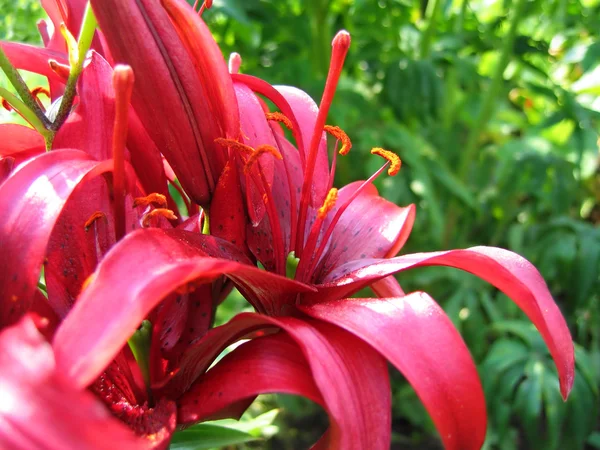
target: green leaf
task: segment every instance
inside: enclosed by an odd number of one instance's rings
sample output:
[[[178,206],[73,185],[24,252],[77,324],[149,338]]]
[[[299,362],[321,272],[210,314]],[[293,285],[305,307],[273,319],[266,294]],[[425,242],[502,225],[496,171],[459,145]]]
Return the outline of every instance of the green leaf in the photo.
[[[183,431],[174,434],[170,445],[170,450],[200,450],[218,448],[225,446],[246,443],[257,439],[256,437],[248,433],[235,429],[214,424],[202,423],[191,427]]]

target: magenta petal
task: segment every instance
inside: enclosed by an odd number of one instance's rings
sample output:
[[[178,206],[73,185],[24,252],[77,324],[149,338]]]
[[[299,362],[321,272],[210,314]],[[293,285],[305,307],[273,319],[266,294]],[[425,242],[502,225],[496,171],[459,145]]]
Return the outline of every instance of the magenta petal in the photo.
[[[221,348],[259,328],[280,327],[292,338],[300,349],[311,371],[314,382],[322,397],[324,406],[330,417],[330,428],[325,441],[318,443],[329,449],[363,449],[367,450],[388,449],[390,444],[391,422],[391,400],[387,366],[382,357],[363,341],[340,328],[318,321],[307,322],[293,318],[272,318],[256,314],[240,314],[230,322],[209,332],[202,344],[205,350],[204,354],[198,353],[198,365],[205,368],[219,352]],[[300,362],[299,356],[292,350],[288,350],[279,362],[268,347],[264,351],[269,358],[269,368],[276,364],[275,370],[291,370],[288,379],[277,373],[265,373],[260,380],[257,374],[249,378],[257,381],[246,383],[237,383],[231,388],[227,382],[220,386],[220,376],[236,365],[248,367],[245,363],[235,361],[235,352],[228,357],[225,368],[219,370],[219,365],[215,366],[216,374],[208,373],[210,385],[204,387],[204,378],[200,378],[190,394],[185,396],[185,420],[191,421],[204,418],[217,413],[229,403],[235,403],[260,393],[276,391],[298,393],[320,403],[302,368],[297,366]],[[244,358],[251,358],[265,346],[249,343]],[[266,338],[260,338],[258,342],[272,343],[284,338],[277,334]],[[217,394],[213,404],[200,404]],[[233,372],[238,378],[242,376],[239,372]],[[219,389],[211,393],[211,388]],[[295,368],[286,366],[296,364]]]
[[[353,260],[388,257],[396,255],[407,240],[415,220],[415,206],[400,207],[380,197],[374,185],[357,196],[343,213],[337,223],[331,236],[328,250],[320,263],[319,277],[323,280],[323,274]],[[348,185],[339,190],[336,206],[340,207],[359,187],[363,183],[359,181]],[[326,229],[338,208],[329,214],[324,227]]]
[[[370,344],[399,369],[415,389],[434,421],[447,450],[459,450],[479,449],[483,443],[486,431],[485,400],[475,365],[463,340],[444,312],[427,294],[413,293],[401,298],[375,299],[347,299],[301,307],[304,312],[318,319],[327,321],[344,328]]]
[[[49,237],[56,221],[66,201],[76,187],[87,178],[112,169],[110,165],[91,160],[87,154],[77,150],[61,150],[43,154],[31,160],[11,175],[0,187],[0,208],[3,212],[0,222],[0,244],[3,254],[0,264],[0,327],[13,323],[27,311],[31,304],[36,288]]]
[[[64,124],[56,134],[53,143],[53,148],[80,148],[97,160],[104,160],[112,158],[112,140],[115,111],[115,96],[112,81],[112,75],[113,71],[109,64],[97,52],[91,52],[91,57],[77,82],[77,90],[79,97],[79,102]]]
[[[248,260],[232,245],[209,236],[203,236],[181,230],[146,229],[132,232],[111,249],[99,265],[92,282],[80,295],[74,307],[58,329],[54,341],[58,364],[77,386],[85,386],[95,379],[118,352],[148,313],[164,298],[178,288],[209,282],[226,275],[235,282],[251,301],[262,302],[256,306],[264,308],[278,307],[277,302],[289,292],[309,292],[310,288],[294,281],[268,273],[248,264]],[[221,255],[228,259],[217,259]]]
[[[70,384],[56,371],[54,357],[51,347],[37,330],[31,318],[25,317],[22,321],[0,333],[0,434],[0,448],[19,450],[28,450],[36,448],[59,449],[76,448],[113,449],[142,449],[147,447],[130,430],[113,417],[93,395],[86,391],[76,389]]]
[[[288,393],[302,396],[324,406],[324,401],[312,378],[312,374],[306,360],[296,344],[284,332],[278,334],[254,339],[238,347],[224,358],[204,376],[197,381],[183,396],[179,401],[179,419],[182,424],[224,417],[223,411],[229,412],[228,406],[264,393]]]
[[[318,106],[310,96],[305,92],[295,87],[279,85],[273,87],[284,97],[290,106],[297,121],[300,127],[303,142],[308,143],[311,141],[318,112]],[[316,206],[320,206],[325,198],[329,186],[329,158],[327,148],[327,140],[326,133],[323,131],[320,141],[314,170],[312,190],[312,204]]]
[[[46,76],[50,80],[64,84],[64,82],[50,67],[48,63],[50,59],[54,60],[62,64],[68,65],[68,59],[67,54],[60,51],[56,51],[49,49],[36,47],[31,45],[21,43],[9,42],[1,42],[0,44],[11,62],[16,68],[40,74]]]
[[[22,125],[14,124],[0,124],[0,157],[13,157],[15,166],[32,157],[45,152],[45,145],[43,137],[39,133],[33,129]]]
[[[342,297],[388,275],[416,267],[433,265],[455,267],[474,274],[498,288],[513,300],[527,315],[540,332],[546,343],[553,357],[558,370],[563,398],[567,397],[572,387],[574,378],[574,350],[571,336],[565,320],[551,295],[545,282],[537,270],[529,261],[517,254],[503,249],[491,247],[473,247],[468,249],[404,255],[386,260],[348,263],[329,274],[324,285],[319,286],[319,293],[306,300],[318,302]]]

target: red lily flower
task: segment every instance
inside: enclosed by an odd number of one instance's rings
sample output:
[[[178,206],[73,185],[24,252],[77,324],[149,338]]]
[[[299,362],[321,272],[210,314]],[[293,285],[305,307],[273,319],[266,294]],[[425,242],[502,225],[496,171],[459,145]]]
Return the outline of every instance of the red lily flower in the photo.
[[[275,88],[255,78],[235,74],[235,91],[240,107],[244,144],[231,139],[235,134],[221,133],[218,143],[242,152],[256,150],[239,158],[232,152],[220,171],[210,172],[217,183],[210,214],[246,220],[239,196],[234,208],[214,199],[245,188],[249,211],[248,240],[253,255],[269,270],[260,270],[231,242],[182,230],[141,229],[128,234],[106,253],[56,332],[52,343],[55,365],[42,380],[29,384],[40,390],[56,379],[67,380],[74,405],[87,401],[83,391],[89,387],[125,424],[160,448],[166,446],[176,417],[181,425],[222,416],[239,416],[257,394],[276,391],[303,395],[322,405],[330,416],[330,429],[319,442],[319,448],[390,448],[390,392],[385,358],[394,364],[412,384],[431,415],[447,449],[480,448],[486,432],[485,403],[475,367],[462,340],[441,309],[423,292],[405,295],[389,275],[411,267],[436,264],[457,267],[480,276],[504,291],[528,314],[548,344],[559,370],[562,395],[567,396],[573,381],[573,347],[566,324],[536,269],[517,255],[501,249],[480,248],[386,258],[395,255],[406,240],[414,218],[414,207],[399,208],[380,198],[369,181],[333,191],[324,137],[325,120],[350,39],[344,32],[334,40],[333,62],[319,111],[303,92],[289,88]],[[66,200],[81,181],[105,170],[123,171],[123,158],[115,158],[115,166],[97,161],[82,152],[63,150],[39,156],[11,175],[0,187],[0,200],[8,213],[0,233],[0,242],[14,258],[2,268],[0,309],[11,324],[27,310],[36,310],[37,273],[51,228]],[[203,315],[192,311],[190,299],[213,306],[211,282],[226,274],[260,314],[241,314],[229,323],[207,332]],[[130,11],[137,20],[135,30],[154,30],[159,39],[188,47],[195,43],[190,34],[202,28],[179,27],[175,36],[161,9],[142,0]],[[150,360],[142,372],[125,345],[141,322],[149,318],[153,325],[150,347],[137,349]],[[385,299],[341,299],[369,284]],[[266,115],[253,90],[272,99],[284,115]],[[268,119],[290,121],[298,151]],[[207,370],[223,348],[242,338],[251,338],[212,368]],[[13,410],[0,410],[8,425],[0,431],[1,440],[14,431]],[[291,250],[300,260],[292,281],[284,276]],[[374,176],[388,168],[394,173],[400,160],[377,149],[388,161]],[[166,2],[175,24],[186,20],[175,2]],[[219,230],[218,220],[213,228],[227,236],[243,236],[233,223],[229,230]],[[346,146],[345,134],[330,126],[329,131]],[[238,162],[244,160],[243,183],[238,182]],[[17,193],[28,201],[12,204],[9,199]],[[192,183],[197,201],[204,185]],[[7,236],[22,236],[25,229],[32,237],[25,241]],[[53,193],[41,194],[49,179]],[[201,333],[186,328],[200,322]],[[22,393],[29,403],[34,401],[27,392]],[[166,61],[160,47],[155,53]],[[272,182],[268,160],[273,162]],[[162,62],[156,70],[164,76]]]

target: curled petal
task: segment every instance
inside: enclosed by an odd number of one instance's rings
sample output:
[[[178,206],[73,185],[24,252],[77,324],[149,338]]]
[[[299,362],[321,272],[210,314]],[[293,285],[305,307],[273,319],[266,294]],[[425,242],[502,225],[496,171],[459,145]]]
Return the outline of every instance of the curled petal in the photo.
[[[65,380],[56,369],[52,348],[38,331],[30,317],[26,316],[17,325],[4,329],[0,335],[0,364],[2,368],[0,372],[0,447],[18,450],[27,450],[35,448],[58,450],[68,448],[78,448],[111,449],[116,447],[128,450],[148,448],[128,428],[113,417],[93,395],[84,390],[78,390]]]
[[[340,326],[371,345],[399,369],[415,389],[434,421],[447,450],[460,450],[479,449],[484,441],[486,429],[485,399],[475,365],[463,340],[444,312],[427,294],[414,293],[400,298],[374,299],[348,299],[316,304],[309,307],[302,307],[303,311],[315,318]]]
[[[182,230],[145,229],[132,232],[111,249],[99,265],[92,282],[83,290],[74,307],[58,329],[54,341],[58,364],[77,386],[86,386],[95,379],[118,352],[146,316],[161,300],[174,291],[185,286],[187,290],[192,290],[195,283],[204,284],[226,275],[235,282],[251,301],[262,302],[255,305],[261,309],[277,307],[277,302],[289,292],[310,291],[309,287],[251,266],[245,256],[231,244],[209,236],[202,236]]]
[[[324,284],[319,287],[319,293],[307,297],[306,302],[319,302],[344,296],[389,275],[415,267],[426,266],[448,266],[467,271],[485,280],[502,291],[516,303],[527,315],[540,332],[553,357],[559,373],[562,397],[566,399],[572,387],[574,378],[574,352],[572,339],[565,320],[551,295],[545,282],[535,267],[523,257],[507,250],[491,247],[474,247],[467,249],[405,255],[385,260],[355,261],[340,267],[328,275]]]

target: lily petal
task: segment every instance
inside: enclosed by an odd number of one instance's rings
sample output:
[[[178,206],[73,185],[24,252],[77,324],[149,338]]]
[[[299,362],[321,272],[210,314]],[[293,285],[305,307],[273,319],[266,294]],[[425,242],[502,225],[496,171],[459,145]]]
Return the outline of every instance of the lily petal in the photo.
[[[26,126],[15,124],[0,124],[0,157],[13,157],[15,166],[32,157],[45,152],[45,145],[43,137],[36,131]]]
[[[181,423],[190,423],[206,420],[212,420],[229,416],[228,406],[246,399],[252,400],[258,395],[266,393],[285,393],[303,396],[324,407],[324,401],[313,380],[309,366],[301,351],[291,338],[284,333],[257,338],[243,344],[226,356],[204,376],[199,379],[179,400],[179,415]]]
[[[355,261],[340,267],[328,275],[318,294],[310,294],[306,300],[310,302],[319,302],[342,297],[386,276],[415,267],[426,266],[448,266],[467,271],[483,279],[502,291],[522,309],[540,332],[553,357],[559,373],[562,397],[566,399],[572,387],[574,379],[574,352],[572,339],[565,320],[551,295],[545,282],[537,270],[529,261],[517,254],[503,249],[491,247],[473,247],[468,249],[405,255],[385,260]]]
[[[486,426],[485,399],[475,365],[463,340],[442,309],[425,293],[415,293],[399,298],[375,299],[348,299],[317,304],[300,308],[313,317],[342,327],[370,344],[400,370],[414,388],[434,421],[447,450],[479,449],[485,440]]]
[[[18,450],[28,450],[34,448],[57,450],[68,448],[78,448],[111,449],[117,447],[125,450],[146,448],[142,441],[135,437],[133,433],[111,415],[93,395],[86,391],[76,389],[64,379],[56,369],[52,348],[38,331],[31,318],[26,316],[17,325],[4,329],[0,334],[0,364],[3,368],[0,372],[0,447]]]
[[[31,160],[16,171],[0,186],[0,210],[4,211],[0,221],[0,247],[4,253],[0,263],[0,327],[16,322],[30,307],[37,284],[49,237],[56,221],[65,203],[75,188],[85,180],[112,169],[112,165],[91,160],[87,154],[77,150],[60,150],[43,154]]]
[[[328,272],[350,261],[368,258],[381,258],[389,256],[395,256],[405,243],[412,229],[415,218],[415,205],[400,207],[380,197],[373,185],[370,189],[366,189],[358,195],[340,217],[331,236],[328,250],[320,263],[319,278],[323,279]],[[325,230],[338,210],[363,182],[358,181],[345,186],[338,191],[337,207],[328,216],[329,220],[324,225]]]
[[[54,341],[58,364],[76,385],[83,387],[88,385],[103,369],[118,352],[148,313],[165,297],[178,288],[187,286],[193,288],[193,283],[208,283],[224,275],[232,279],[246,294],[250,301],[260,302],[257,307],[272,308],[290,292],[308,292],[312,288],[282,277],[268,273],[250,265],[245,256],[231,244],[210,236],[202,236],[182,230],[145,229],[132,232],[111,249],[99,265],[93,280],[80,296],[74,307],[58,329]],[[219,259],[215,256],[222,256],[228,259]]]

